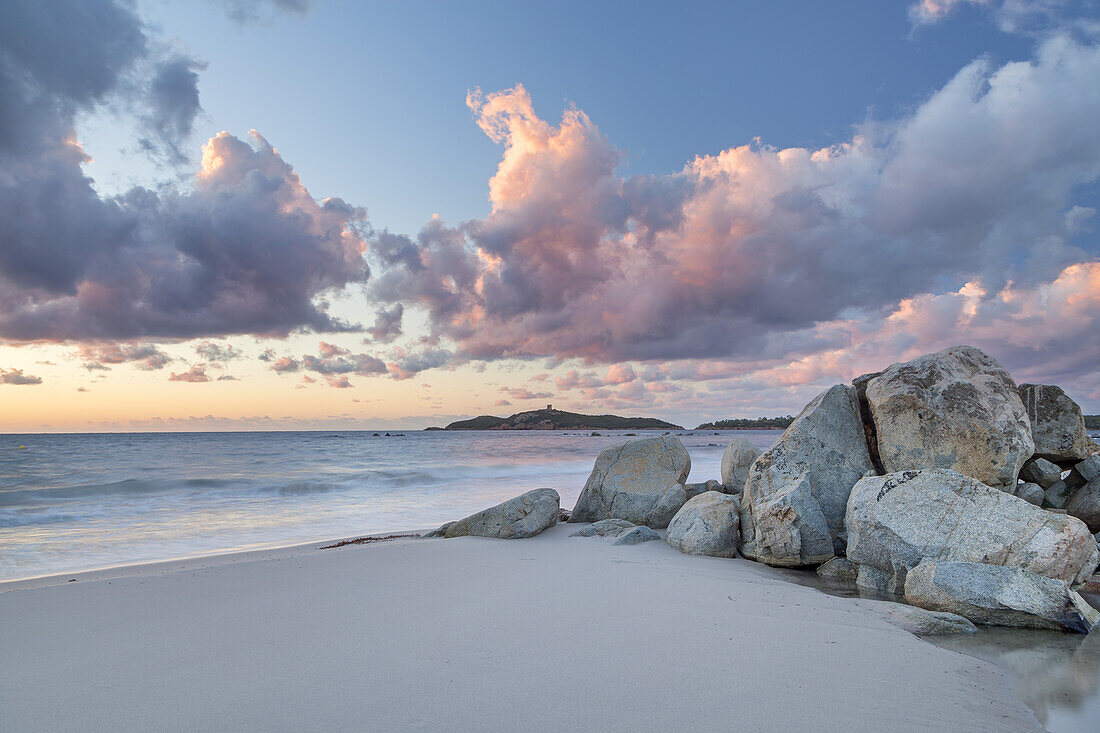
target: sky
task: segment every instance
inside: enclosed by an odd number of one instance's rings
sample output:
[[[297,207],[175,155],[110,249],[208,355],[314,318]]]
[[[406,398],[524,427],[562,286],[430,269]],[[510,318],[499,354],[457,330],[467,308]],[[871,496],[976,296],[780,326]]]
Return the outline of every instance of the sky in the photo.
[[[821,390],[886,365],[963,342],[987,350],[1021,382],[1060,384],[1090,414],[1100,413],[1100,275],[1100,8],[1095,0],[932,0],[887,2],[585,3],[103,0],[5,0],[0,12],[0,432],[144,430],[418,428],[479,414],[505,414],[539,407],[660,417],[691,427],[703,420],[793,414]]]

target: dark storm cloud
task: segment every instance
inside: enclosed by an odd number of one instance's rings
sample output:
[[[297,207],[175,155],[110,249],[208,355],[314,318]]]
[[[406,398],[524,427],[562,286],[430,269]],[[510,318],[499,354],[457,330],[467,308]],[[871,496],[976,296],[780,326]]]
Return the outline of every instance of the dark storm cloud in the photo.
[[[256,132],[251,145],[224,132],[203,146],[203,166],[190,189],[132,190],[118,197],[100,197],[80,167],[87,159],[75,136],[74,120],[113,96],[131,96],[148,129],[148,141],[175,156],[198,111],[196,63],[185,56],[153,59],[143,23],[127,8],[111,1],[6,3],[0,28],[0,237],[0,338],[10,341],[181,338],[239,333],[282,335],[296,329],[345,330],[351,327],[329,316],[319,298],[327,290],[367,279],[368,271],[361,257],[365,212],[336,198],[317,203],[277,152]],[[146,84],[130,78],[149,65],[155,70]]]

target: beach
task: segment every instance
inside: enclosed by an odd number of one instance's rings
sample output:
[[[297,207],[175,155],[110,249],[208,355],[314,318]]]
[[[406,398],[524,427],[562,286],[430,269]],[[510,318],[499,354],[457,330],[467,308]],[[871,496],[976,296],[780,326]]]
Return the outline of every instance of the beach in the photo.
[[[987,662],[934,646],[890,624],[863,603],[792,583],[780,572],[749,560],[683,556],[661,541],[621,547],[604,538],[570,538],[577,526],[560,524],[531,539],[401,539],[320,551],[323,543],[0,583],[0,730],[422,730],[683,730],[1008,731],[1041,729],[1031,711],[1012,696],[1006,676]]]

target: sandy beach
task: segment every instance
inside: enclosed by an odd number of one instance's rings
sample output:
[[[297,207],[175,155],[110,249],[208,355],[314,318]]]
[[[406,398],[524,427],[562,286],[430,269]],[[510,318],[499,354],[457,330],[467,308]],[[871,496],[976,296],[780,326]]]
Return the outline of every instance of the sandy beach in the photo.
[[[682,555],[661,542],[619,547],[602,538],[569,538],[577,525],[559,525],[532,539],[509,541],[469,537],[446,540],[399,540],[320,551],[316,544],[0,584],[0,730],[55,730],[420,730],[727,730],[1006,731],[1039,729],[1030,711],[1011,696],[1005,676],[988,663],[927,644],[857,602],[790,583],[774,570],[748,561]]]

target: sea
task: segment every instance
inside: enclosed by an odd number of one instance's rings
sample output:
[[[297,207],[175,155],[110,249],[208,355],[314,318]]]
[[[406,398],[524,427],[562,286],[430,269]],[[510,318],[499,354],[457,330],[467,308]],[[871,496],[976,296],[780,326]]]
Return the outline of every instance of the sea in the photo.
[[[600,450],[629,438],[631,431],[403,431],[390,429],[343,432],[209,432],[0,435],[0,581],[11,580],[366,535],[433,528],[534,488],[551,487],[560,493],[563,507],[572,508]],[[693,459],[689,482],[720,478],[721,452],[733,438],[740,435],[762,449],[771,446],[781,431],[686,431],[676,431]],[[661,434],[656,431],[636,431],[639,436]]]

